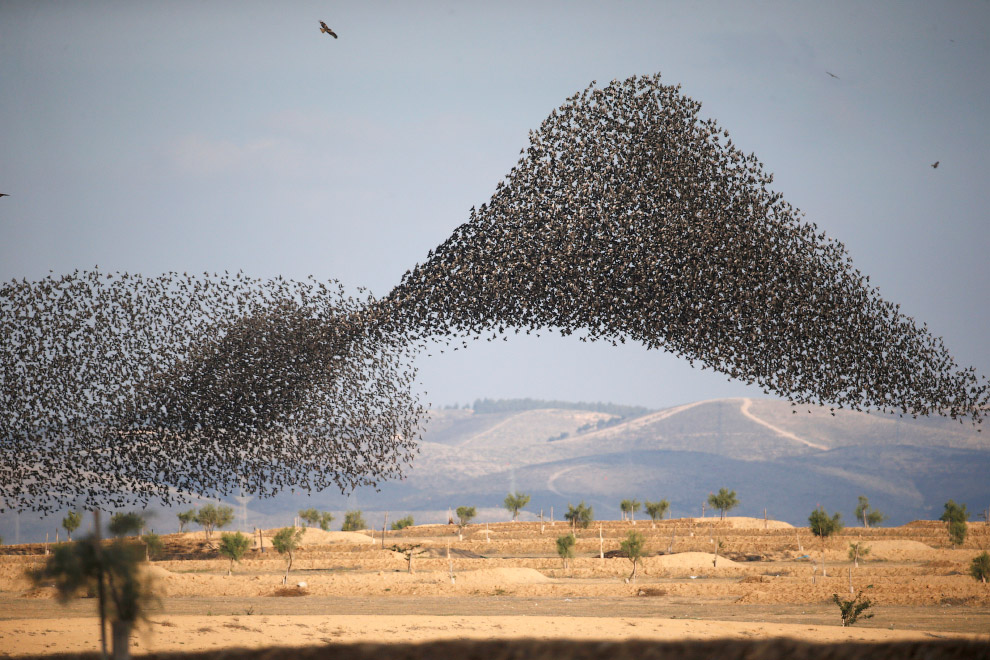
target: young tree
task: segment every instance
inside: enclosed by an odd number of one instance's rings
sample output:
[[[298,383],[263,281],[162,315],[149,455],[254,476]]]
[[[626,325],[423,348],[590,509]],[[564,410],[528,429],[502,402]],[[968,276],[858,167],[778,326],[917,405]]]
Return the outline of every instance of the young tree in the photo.
[[[635,580],[639,560],[644,555],[645,538],[639,532],[630,531],[625,539],[620,544],[620,548],[628,557],[633,564],[633,569],[628,580]]]
[[[232,507],[224,505],[216,506],[211,503],[202,506],[196,516],[195,522],[203,527],[207,541],[211,538],[213,531],[218,528],[222,528],[234,521],[234,511]]]
[[[319,524],[320,528],[324,531],[329,531],[331,524],[335,517],[329,512],[322,512],[319,516]]]
[[[858,497],[858,504],[855,510],[855,518],[863,522],[864,527],[870,527],[878,525],[887,519],[887,516],[879,511],[871,508],[867,497],[862,495]]]
[[[459,523],[459,527],[465,527],[472,519],[476,517],[476,511],[475,507],[461,506],[456,509],[456,513]]]
[[[145,547],[145,560],[150,561],[151,559],[160,557],[164,550],[164,545],[159,535],[154,533],[147,533],[142,536],[141,539]]]
[[[662,519],[670,507],[669,500],[664,499],[657,502],[645,501],[644,504],[646,512],[651,518],[654,528],[656,522]]]
[[[127,513],[116,513],[111,517],[109,525],[109,531],[115,536],[120,537],[139,533],[146,523],[144,517],[135,512],[129,512]]]
[[[563,567],[566,571],[568,567],[568,560],[574,557],[574,547],[576,543],[576,538],[573,533],[567,535],[561,536],[556,539],[556,545],[557,551],[563,562]]]
[[[939,520],[947,523],[947,529],[950,541],[953,546],[960,546],[965,540],[967,533],[967,525],[968,515],[966,504],[957,505],[951,498],[944,506],[944,511]]]
[[[179,512],[177,516],[180,525],[179,530],[180,533],[184,532],[186,526],[196,522],[197,517],[197,513],[195,509],[191,509],[184,512]]]
[[[865,557],[871,552],[871,548],[861,541],[856,543],[850,542],[848,554],[850,560],[854,561],[854,566],[858,569],[858,560]]]
[[[583,500],[576,507],[568,503],[568,510],[563,517],[570,522],[573,528],[581,527],[582,528],[588,528],[590,524],[594,519],[593,508],[585,504]]]
[[[640,510],[641,504],[637,499],[623,499],[620,503],[620,509],[623,515],[622,519],[626,521],[627,515],[634,523],[634,513]]]
[[[391,530],[400,530],[414,525],[414,520],[412,515],[407,515],[406,517],[395,520],[391,525]]]
[[[809,518],[809,525],[812,533],[821,539],[822,565],[822,576],[826,577],[825,556],[825,549],[826,539],[830,536],[837,533],[843,529],[843,525],[841,521],[841,514],[837,512],[830,518],[822,506],[813,511]]]
[[[413,571],[413,558],[427,551],[421,544],[408,544],[406,545],[394,545],[389,548],[393,551],[405,555],[407,562],[407,572],[412,575]]]
[[[309,509],[299,510],[298,513],[299,518],[305,522],[307,527],[313,525],[318,525],[320,520],[320,513],[314,508],[307,508]]]
[[[82,519],[82,514],[78,511],[72,510],[63,518],[62,525],[65,529],[67,533],[68,539],[71,543],[71,534],[81,525]]]
[[[982,581],[985,585],[990,579],[990,554],[986,550],[972,560],[970,568],[970,573],[973,578]]]
[[[504,502],[504,506],[512,515],[512,520],[517,521],[519,513],[530,501],[530,495],[518,492],[507,494]]]
[[[281,584],[285,585],[290,571],[293,559],[293,551],[297,549],[304,534],[304,528],[288,527],[279,530],[272,539],[272,545],[279,554],[288,554],[287,567],[285,575]]]
[[[118,539],[108,545],[102,545],[97,537],[91,536],[77,543],[56,546],[43,568],[28,573],[36,585],[55,583],[60,602],[64,603],[83,591],[95,591],[100,594],[100,612],[107,611],[111,622],[113,658],[130,658],[128,646],[131,631],[135,623],[144,613],[146,607],[154,598],[150,584],[138,569],[142,553],[139,545]]]
[[[720,488],[718,494],[710,494],[707,501],[710,506],[720,511],[720,519],[724,519],[726,512],[736,507],[739,503],[735,491],[730,491],[725,488]]]
[[[866,614],[862,613],[873,605],[869,599],[861,599],[863,594],[859,591],[853,599],[849,600],[843,600],[839,598],[837,594],[833,594],[833,600],[840,609],[840,615],[843,627],[853,625],[860,618],[866,619],[874,617],[872,613]]]
[[[218,549],[219,553],[230,560],[227,576],[231,575],[234,562],[240,562],[243,556],[249,548],[251,543],[251,539],[239,532],[233,533],[222,533],[220,543]]]
[[[345,513],[345,519],[342,525],[342,531],[359,531],[367,528],[367,525],[363,517],[361,510],[356,510],[354,511],[349,511]]]

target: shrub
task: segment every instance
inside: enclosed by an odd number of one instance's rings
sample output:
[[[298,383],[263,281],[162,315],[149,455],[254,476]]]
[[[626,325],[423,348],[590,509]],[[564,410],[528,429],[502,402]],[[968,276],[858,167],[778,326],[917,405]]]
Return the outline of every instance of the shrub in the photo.
[[[887,519],[886,515],[870,507],[868,498],[865,496],[859,496],[857,506],[854,513],[856,518],[863,521],[864,527],[870,527],[878,525],[882,522]]]
[[[159,535],[154,533],[147,533],[141,537],[145,547],[146,553],[146,561],[160,557],[163,553],[164,549],[164,545]]]
[[[508,494],[504,501],[504,506],[512,515],[513,521],[517,520],[519,512],[530,502],[530,495],[517,492]]]
[[[556,538],[556,545],[557,551],[563,562],[563,566],[566,570],[568,567],[568,560],[574,557],[574,547],[576,543],[576,538],[573,533]]]
[[[944,506],[944,511],[940,520],[947,523],[947,530],[951,544],[955,546],[961,546],[965,540],[968,531],[966,523],[968,519],[968,512],[965,504],[959,505],[950,499]]]
[[[201,507],[196,515],[195,522],[202,526],[208,540],[211,536],[215,528],[222,528],[234,521],[234,512],[232,507],[224,505],[216,506],[211,502]]]
[[[110,520],[109,527],[109,531],[115,536],[119,537],[137,533],[144,527],[145,523],[144,517],[134,511],[127,513],[118,513],[113,515]]]
[[[465,527],[476,515],[476,511],[475,507],[460,506],[455,510],[459,520],[459,527]]]
[[[319,516],[319,524],[320,528],[324,531],[329,531],[331,524],[335,517],[329,512],[322,512]]]
[[[990,578],[990,554],[985,551],[973,559],[970,568],[970,573],[974,579],[987,583]]]
[[[320,518],[320,513],[314,508],[307,508],[309,509],[299,510],[298,513],[299,518],[305,523],[307,527],[313,525],[318,525]]]
[[[62,523],[63,528],[65,528],[68,536],[68,540],[71,541],[71,534],[81,525],[82,519],[82,514],[78,511],[69,511],[67,515],[63,518]]]
[[[825,544],[828,537],[841,531],[844,527],[841,521],[841,514],[837,512],[830,518],[826,511],[821,507],[814,510],[809,517],[809,525],[813,534],[821,539],[822,547],[822,575],[826,576],[825,561]]]
[[[670,502],[664,499],[657,502],[645,501],[644,506],[647,513],[651,518],[654,523],[663,518],[670,506]]]
[[[862,614],[869,608],[873,606],[869,599],[862,599],[862,593],[858,592],[856,597],[850,600],[841,600],[837,594],[833,594],[833,600],[840,609],[840,615],[843,627],[853,625],[860,618],[866,619],[874,617],[872,613]]]
[[[288,554],[288,559],[286,572],[283,578],[283,585],[286,583],[293,559],[293,551],[298,548],[300,542],[304,534],[304,528],[286,527],[278,531],[272,539],[272,545],[279,554]]]
[[[407,515],[406,517],[395,520],[392,524],[391,527],[392,530],[401,530],[407,527],[410,527],[414,525],[414,520],[412,515]]]
[[[228,575],[232,574],[233,565],[235,561],[239,562],[250,547],[251,540],[240,532],[234,533],[222,533],[220,543],[218,550],[220,554],[230,560],[230,564],[228,568]]]
[[[568,503],[568,510],[564,517],[575,527],[588,528],[594,519],[593,508],[585,504],[583,500],[576,507]]]
[[[634,580],[636,575],[639,559],[643,556],[645,547],[645,539],[639,532],[630,531],[625,539],[620,543],[620,548],[633,563],[633,570],[628,580]]]
[[[342,525],[342,531],[359,531],[367,528],[366,522],[363,518],[362,510],[346,511],[344,521]]]

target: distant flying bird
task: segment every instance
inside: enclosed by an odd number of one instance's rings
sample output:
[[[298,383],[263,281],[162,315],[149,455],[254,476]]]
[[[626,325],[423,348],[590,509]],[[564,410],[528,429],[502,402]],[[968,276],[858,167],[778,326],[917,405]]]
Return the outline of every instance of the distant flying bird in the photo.
[[[827,71],[826,72],[827,74],[833,78],[838,79],[839,79],[839,77],[831,72]]]
[[[0,197],[3,197],[10,196],[9,194],[0,193]]]
[[[329,28],[325,22],[320,21],[321,29],[321,33],[326,33],[336,39],[338,38],[338,35]]]
[[[934,169],[937,169],[939,165],[940,161],[936,161],[930,166]]]

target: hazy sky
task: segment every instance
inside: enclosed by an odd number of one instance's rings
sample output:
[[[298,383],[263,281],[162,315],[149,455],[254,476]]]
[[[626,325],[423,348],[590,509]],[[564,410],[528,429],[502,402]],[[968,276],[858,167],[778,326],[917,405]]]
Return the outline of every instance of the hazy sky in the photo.
[[[236,270],[256,276],[335,279],[382,295],[492,194],[527,142],[527,133],[566,98],[591,82],[658,72],[703,104],[702,115],[716,118],[745,152],[754,152],[776,176],[775,189],[846,248],[883,295],[942,337],[959,363],[990,375],[988,327],[990,168],[990,2],[861,3],[529,2],[182,3],[16,2],[0,1],[0,191],[11,196],[0,199],[0,280],[87,268],[144,272]],[[546,336],[472,345],[468,350],[419,360],[420,378],[433,404],[463,403],[481,397],[530,397],[617,402],[662,407],[692,400],[762,393],[673,357],[634,346],[593,345]],[[338,41],[318,32],[321,18],[339,34]]]

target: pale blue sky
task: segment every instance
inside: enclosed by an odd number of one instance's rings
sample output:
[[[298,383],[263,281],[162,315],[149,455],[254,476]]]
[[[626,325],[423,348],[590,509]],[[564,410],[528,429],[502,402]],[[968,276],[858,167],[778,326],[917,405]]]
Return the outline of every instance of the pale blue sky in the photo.
[[[824,231],[845,243],[857,267],[907,313],[928,324],[961,364],[990,374],[990,351],[986,343],[990,189],[990,3],[492,2],[286,2],[50,3],[0,1],[0,191],[12,196],[0,199],[0,280],[92,267],[145,272],[241,269],[252,275],[333,278],[383,294],[493,193],[544,116],[590,82],[658,72],[703,104],[702,115],[716,118],[743,150],[755,152],[776,178],[775,187]],[[660,407],[698,399],[761,393],[673,357],[630,346],[593,345],[546,336],[472,345],[467,351],[419,360],[420,378],[433,404],[463,403],[479,397],[526,397],[611,401]],[[341,36],[336,41],[318,31],[321,18]]]

